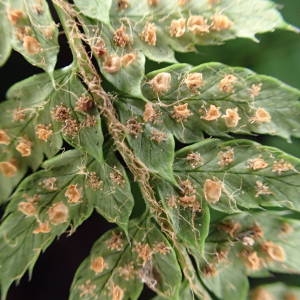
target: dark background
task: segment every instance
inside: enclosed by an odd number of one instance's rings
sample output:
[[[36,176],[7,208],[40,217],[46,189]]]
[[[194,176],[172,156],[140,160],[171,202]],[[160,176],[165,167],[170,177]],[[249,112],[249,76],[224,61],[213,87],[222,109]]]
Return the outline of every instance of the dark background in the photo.
[[[74,274],[81,261],[87,256],[94,241],[103,233],[113,226],[95,213],[71,236],[62,236],[53,243],[39,259],[35,267],[30,283],[27,276],[23,278],[18,286],[14,286],[10,289],[8,300],[65,300],[68,296],[68,291]],[[260,43],[255,43],[251,41],[241,39],[228,42],[224,45],[219,47],[201,47],[198,54],[177,54],[178,60],[196,65],[207,61],[218,61],[230,65],[247,67],[259,73],[273,76],[295,87],[300,88],[300,35],[285,31],[278,31],[259,36]],[[30,66],[18,53],[13,53],[6,65],[0,69],[1,82],[0,99],[4,100],[6,91],[12,84],[42,70]],[[292,145],[279,138],[264,136],[262,142],[280,148],[300,158],[300,139],[294,139]],[[289,22],[300,27],[300,0],[285,0],[282,9],[282,13]],[[58,68],[67,65],[72,60],[65,41],[61,36],[62,50],[60,54]],[[157,64],[149,62],[147,66],[147,71],[157,68]],[[149,299],[150,293],[147,289],[142,295],[140,299]],[[282,278],[287,281],[292,279],[287,276]],[[300,284],[300,277],[293,281]]]

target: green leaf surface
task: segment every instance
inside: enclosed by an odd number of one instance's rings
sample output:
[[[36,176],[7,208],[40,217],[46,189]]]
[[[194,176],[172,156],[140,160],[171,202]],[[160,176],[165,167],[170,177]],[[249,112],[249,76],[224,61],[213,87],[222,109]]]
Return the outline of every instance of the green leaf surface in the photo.
[[[100,118],[97,110],[93,104],[93,100],[79,80],[75,77],[70,68],[66,68],[57,71],[53,74],[55,82],[54,87],[51,79],[46,73],[33,76],[29,78],[17,83],[8,90],[7,97],[7,101],[2,102],[0,105],[1,110],[6,111],[0,121],[0,128],[7,137],[7,141],[0,145],[4,150],[0,156],[2,161],[6,161],[13,158],[18,161],[22,161],[34,170],[38,168],[43,159],[43,153],[49,158],[54,156],[61,148],[63,139],[76,148],[86,152],[95,157],[99,161],[103,161],[102,148],[103,138]],[[17,150],[19,145],[27,141],[31,152],[25,153]]]
[[[73,173],[67,172],[74,176],[77,174],[84,178],[82,185],[83,189],[82,193],[84,198],[91,199],[92,206],[108,221],[118,224],[125,232],[127,229],[129,217],[132,211],[134,201],[131,193],[130,186],[125,170],[115,157],[113,153],[109,154],[105,162],[100,163],[96,160],[76,150],[72,150],[57,156],[43,163],[43,167],[51,171],[59,172],[71,164],[74,171]]]
[[[232,1],[228,0],[211,2],[204,0],[178,1],[174,0],[148,1],[131,0],[127,1],[128,5],[120,5],[118,1],[114,2],[111,9],[110,16],[112,23],[121,23],[126,18],[130,20],[134,40],[143,42],[141,47],[146,49],[152,47],[152,49],[169,47],[179,51],[187,52],[193,50],[195,45],[219,44],[227,40],[239,37],[243,37],[256,40],[255,34],[274,30],[278,28],[292,29],[283,20],[274,3],[267,0],[246,0],[241,3],[239,0]],[[150,45],[140,37],[145,24],[152,22],[156,25],[157,41],[155,46]],[[172,20],[184,19],[183,26],[176,33],[172,32]],[[220,26],[213,17],[217,15],[227,16],[228,20],[227,26]],[[188,20],[189,16],[201,16],[205,19],[195,23]],[[150,56],[148,58],[162,61],[160,55]],[[203,26],[200,28],[193,28],[196,23]]]
[[[186,195],[179,188],[175,188],[173,185],[160,181],[154,181],[153,184],[156,188],[160,200],[173,231],[178,239],[189,249],[196,249],[199,253],[203,253],[205,240],[208,234],[210,218],[210,214],[208,206],[205,203],[202,207],[193,190]]]
[[[297,260],[297,250],[299,247],[299,221],[284,218],[284,215],[269,214],[270,212],[255,214],[239,214],[227,217],[212,225],[206,248],[205,260],[195,252],[193,254],[197,262],[200,275],[205,285],[220,299],[247,299],[248,282],[247,275],[263,277],[272,276],[268,271],[272,271],[284,273],[300,273],[300,266]]]
[[[71,290],[70,300],[75,299],[85,296],[86,299],[93,299],[96,294],[102,299],[111,299],[119,295],[119,299],[138,299],[144,283],[159,294],[167,296],[173,299],[178,295],[181,279],[181,274],[174,251],[166,239],[153,223],[147,222],[140,224],[133,221],[129,227],[130,244],[125,238],[120,230],[116,229],[108,232],[101,237],[93,246],[90,256],[84,260],[76,273]]]
[[[0,228],[0,278],[1,292],[4,300],[7,290],[12,282],[21,278],[28,268],[31,271],[40,253],[46,249],[55,238],[65,232],[69,226],[72,234],[78,226],[89,217],[94,208],[110,222],[115,222],[125,230],[127,230],[128,219],[133,207],[133,199],[130,193],[130,186],[124,174],[124,170],[120,171],[121,167],[115,161],[113,157],[109,158],[109,162],[114,164],[112,168],[109,164],[100,164],[94,159],[75,150],[70,150],[47,161],[42,165],[45,169],[32,174],[22,181],[13,195],[4,215]],[[115,183],[111,172],[117,172],[122,181],[120,186]]]
[[[177,1],[173,0],[151,1],[141,0],[121,1],[113,1],[110,13],[110,24],[106,25],[95,21],[98,20],[108,24],[108,20],[101,20],[103,12],[107,11],[105,6],[99,14],[98,8],[92,8],[100,3],[94,0],[87,5],[80,0],[76,0],[76,3],[83,13],[93,19],[81,19],[83,26],[88,37],[88,41],[99,64],[101,71],[107,80],[112,83],[115,87],[123,92],[141,98],[139,84],[144,74],[144,55],[149,59],[159,62],[176,62],[174,51],[186,52],[195,51],[195,45],[204,45],[219,44],[227,40],[242,37],[250,38],[256,40],[255,34],[280,28],[291,29],[283,20],[271,1],[251,0],[241,2],[224,1],[211,4],[207,1]],[[123,63],[123,57],[129,54],[133,57],[129,64]]]
[[[90,1],[82,0],[75,0],[74,2],[76,6],[77,6],[81,13],[88,17],[93,18],[107,24],[109,23],[109,12],[112,2],[112,0],[88,0]]]
[[[300,161],[296,158],[288,155],[275,148],[267,147],[251,141],[243,140],[235,140],[224,142],[212,139],[207,140],[184,148],[178,151],[175,158],[174,168],[175,176],[178,176],[178,181],[189,180],[191,185],[196,189],[196,193],[201,203],[208,202],[210,206],[217,210],[229,213],[263,207],[268,208],[272,207],[287,208],[294,210],[299,211],[300,207],[300,203],[298,198],[299,190],[299,178]]]
[[[121,122],[126,126],[128,132],[127,133],[126,138],[135,155],[143,162],[150,171],[157,176],[164,178],[171,182],[176,182],[173,175],[173,168],[172,170],[174,155],[174,138],[169,132],[165,131],[164,127],[162,123],[153,124],[145,122],[143,114],[144,107],[144,103],[140,101],[139,106],[131,106],[129,101],[120,99],[116,104],[117,106]]]
[[[11,39],[13,49],[22,54],[27,61],[33,65],[41,68],[47,72],[52,73],[55,67],[57,59],[57,55],[59,50],[58,39],[58,30],[56,25],[52,18],[47,2],[43,0],[38,1],[32,0],[25,1],[21,0],[7,0],[7,15],[10,22],[10,27],[12,32]]]
[[[10,31],[10,28],[9,23],[6,17],[6,7],[4,2],[0,2],[0,34],[1,38],[0,49],[0,66],[1,66],[5,63],[9,56],[11,51]]]
[[[110,26],[105,26],[100,23],[88,18],[82,18],[83,26],[92,50],[103,76],[119,90],[126,94],[127,94],[137,97],[142,97],[141,88],[142,79],[144,78],[144,72],[145,58],[142,52],[131,48],[121,48],[116,46],[112,38],[113,30]]]
[[[248,69],[231,67],[218,63],[206,63],[194,68],[183,64],[171,66],[148,74],[143,86],[143,94],[145,98],[153,102],[154,108],[160,112],[165,125],[181,142],[189,143],[201,140],[204,132],[212,136],[228,136],[232,133],[241,134],[250,134],[255,133],[276,135],[288,139],[292,136],[298,137],[300,130],[298,121],[300,114],[299,91],[273,78],[262,75],[258,75]],[[162,84],[158,86],[157,81],[167,77],[171,77]],[[190,76],[199,76],[194,79]],[[183,110],[177,113],[179,109]]]
[[[64,165],[58,169],[54,169],[50,171],[40,171],[26,178],[19,186],[17,190],[12,197],[10,203],[5,212],[5,215],[0,226],[0,277],[1,293],[2,299],[5,299],[7,291],[12,282],[20,279],[28,269],[32,270],[34,265],[40,254],[52,243],[56,236],[60,236],[70,225],[75,229],[78,226],[91,214],[93,207],[91,200],[85,197],[78,203],[69,203],[65,195],[66,187],[72,184],[83,187],[84,180],[84,176],[76,174],[76,166],[73,159],[73,165]],[[44,225],[44,232],[34,233],[38,228],[41,230]],[[76,159],[80,158],[77,153]],[[64,155],[68,156],[68,152]],[[20,210],[25,210],[25,213]]]

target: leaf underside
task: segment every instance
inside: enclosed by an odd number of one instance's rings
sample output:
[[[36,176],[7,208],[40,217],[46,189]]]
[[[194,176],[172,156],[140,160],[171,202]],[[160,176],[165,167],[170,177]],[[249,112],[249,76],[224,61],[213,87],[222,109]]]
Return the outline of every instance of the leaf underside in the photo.
[[[196,67],[176,63],[175,51],[184,52],[197,51],[198,46],[221,44],[228,40],[240,37],[256,40],[256,34],[281,29],[296,30],[283,20],[274,3],[267,0],[178,0],[118,0],[75,0],[71,7],[59,0],[53,2],[59,17],[74,17],[82,27],[79,36],[66,32],[67,38],[77,40],[70,45],[74,58],[72,65],[55,71],[59,46],[57,29],[46,0],[5,0],[0,2],[0,66],[4,64],[13,48],[32,64],[46,71],[19,82],[10,88],[0,108],[3,113],[0,120],[0,203],[7,203],[0,225],[0,287],[1,299],[5,300],[10,284],[21,279],[28,270],[30,276],[39,256],[55,239],[66,233],[72,234],[95,210],[108,221],[118,225],[98,239],[76,272],[70,292],[70,300],[85,299],[133,300],[140,297],[144,284],[158,295],[152,300],[211,299],[237,300],[254,299],[295,299],[300,296],[299,288],[277,283],[250,287],[249,278],[270,279],[274,273],[299,274],[300,223],[297,219],[300,209],[298,197],[300,190],[300,160],[281,151],[249,140],[235,138],[240,135],[252,137],[257,134],[275,135],[290,141],[292,137],[300,137],[300,92],[273,78],[257,74],[247,69],[227,66],[220,63],[207,63]],[[102,117],[101,94],[87,89],[88,67],[80,65],[88,45],[102,74],[113,87],[109,97],[121,123],[115,127]],[[149,182],[128,172],[126,157],[143,167]],[[176,64],[145,74],[145,59]],[[109,128],[120,131],[120,141],[113,141],[107,137]],[[138,218],[133,220],[134,210],[146,203],[146,211]],[[126,154],[116,152],[115,146],[129,147]]]

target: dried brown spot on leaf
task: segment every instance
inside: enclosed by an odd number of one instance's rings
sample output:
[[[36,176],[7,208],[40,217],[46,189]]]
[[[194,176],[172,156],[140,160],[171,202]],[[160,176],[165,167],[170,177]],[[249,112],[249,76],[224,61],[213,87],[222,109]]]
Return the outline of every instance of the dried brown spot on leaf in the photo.
[[[258,170],[263,169],[268,167],[268,163],[260,156],[259,157],[248,160],[248,167],[253,170]]]
[[[222,192],[223,185],[221,181],[217,180],[206,179],[203,188],[204,196],[207,202],[213,204],[217,203],[220,200]]]
[[[66,106],[62,104],[60,105],[55,107],[53,111],[52,109],[51,115],[52,113],[52,118],[57,121],[63,122],[68,119],[70,118],[70,108],[66,107]]]
[[[209,32],[209,30],[210,26],[207,24],[207,20],[202,16],[198,15],[192,15],[194,16],[190,16],[187,21],[187,27],[188,31],[192,32],[193,34],[198,35],[204,34]]]
[[[45,233],[49,233],[51,230],[51,226],[50,228],[49,222],[45,221],[47,222],[42,222],[38,221],[38,227],[33,230],[33,234]]]
[[[228,234],[231,238],[235,238],[239,231],[240,231],[241,227],[240,223],[236,222],[228,221],[225,222],[220,224],[218,224],[217,228],[222,231],[223,231]]]
[[[143,127],[142,123],[139,123],[136,118],[129,118],[126,123],[126,127],[128,131],[129,134],[134,136],[135,138],[139,137],[137,136],[143,132]]]
[[[225,151],[220,151],[218,154],[218,165],[222,167],[224,167],[230,165],[234,160],[234,150],[233,148],[229,148]]]
[[[95,293],[96,285],[91,282],[91,280],[86,280],[83,284],[79,285],[78,288],[80,291],[80,297],[91,296],[95,296]]]
[[[136,276],[136,271],[132,262],[131,262],[127,264],[118,268],[118,273],[124,280],[128,281],[132,279]]]
[[[112,171],[109,175],[111,180],[112,180],[112,182],[120,186],[124,185],[125,184],[125,180],[122,174],[117,168],[117,167],[114,166],[113,170]]]
[[[107,270],[108,266],[103,257],[101,256],[95,258],[91,261],[90,268],[90,269],[96,273],[97,274],[102,273],[106,268]]]
[[[49,177],[51,178],[46,178],[42,180],[39,184],[42,188],[48,191],[55,191],[59,188],[56,186],[57,180],[57,178],[53,177]]]
[[[275,300],[271,294],[266,290],[260,287],[258,288],[256,288],[253,292],[252,290],[251,296],[251,300]]]
[[[136,54],[134,53],[130,53],[123,55],[121,58],[121,65],[124,67],[126,67],[133,63],[136,59]]]
[[[143,114],[143,120],[146,122],[155,122],[160,117],[160,113],[154,109],[153,104],[149,102],[148,101],[145,105],[144,111]]]
[[[95,116],[91,115],[87,115],[84,120],[81,124],[80,127],[83,128],[88,127],[86,128],[95,127],[97,124],[97,120]]]
[[[14,110],[13,109],[12,116],[13,121],[21,121],[25,120],[26,117],[25,110],[26,109],[18,108]]]
[[[139,258],[143,261],[143,265],[147,265],[145,264],[152,259],[153,251],[149,245],[150,244],[138,242],[134,245],[133,252],[134,250],[137,254],[138,258]]]
[[[131,43],[131,39],[129,35],[126,32],[126,28],[123,23],[114,33],[113,36],[113,40],[116,45],[123,48],[127,46]]]
[[[122,250],[124,246],[124,242],[123,238],[122,233],[118,233],[114,232],[113,231],[112,236],[106,243],[107,246],[109,250],[114,251],[120,251]]]
[[[235,108],[231,109],[226,109],[226,114],[221,117],[224,118],[226,126],[230,128],[233,128],[237,126],[239,122],[240,118],[241,119],[238,112],[238,108]]]
[[[187,162],[188,162],[192,168],[196,168],[202,165],[203,163],[203,159],[200,153],[196,152],[193,152],[189,153],[186,157]]]
[[[97,190],[101,190],[103,187],[103,181],[97,176],[96,172],[88,172],[87,177],[87,184],[91,189],[95,191]]]
[[[288,223],[285,222],[281,224],[280,231],[283,234],[291,234],[294,230],[294,228]]]
[[[62,132],[66,135],[71,136],[69,137],[73,137],[77,135],[78,135],[80,129],[80,125],[77,121],[77,120],[71,118],[66,120],[65,119],[65,123],[62,129]]]
[[[18,210],[24,214],[24,215],[29,216],[35,216],[37,212],[36,205],[34,203],[22,201],[18,203]]]
[[[262,243],[261,247],[263,251],[267,254],[268,258],[274,261],[279,262],[284,262],[286,259],[286,255],[284,249],[280,246],[270,241],[265,241],[267,242]]]
[[[66,190],[64,195],[67,197],[69,203],[71,203],[75,204],[80,202],[82,195],[81,196],[81,191],[77,186],[77,184],[71,184],[73,185],[69,185]]]
[[[200,118],[203,119],[207,121],[212,121],[216,120],[221,116],[220,107],[218,107],[214,105],[210,105],[209,109],[205,111],[205,115]],[[202,108],[199,112],[201,113],[202,112]]]
[[[283,299],[284,300],[299,300],[299,299],[296,295],[291,292],[288,292],[284,294]]]
[[[224,76],[219,83],[219,89],[221,92],[228,93],[232,93],[234,90],[234,85],[237,81],[239,79],[235,76],[231,74],[228,74]]]
[[[117,4],[119,9],[122,10],[127,9],[129,6],[129,0],[118,0],[118,4]]]
[[[272,172],[277,172],[280,176],[282,172],[290,171],[291,170],[295,171],[295,170],[294,166],[290,163],[282,159],[278,160],[280,161],[274,161],[272,168]]]
[[[148,5],[151,6],[157,6],[159,4],[160,0],[148,0]]]
[[[250,88],[249,87],[249,92],[252,99],[253,97],[253,99],[259,95],[261,91],[262,85],[261,83],[257,84],[252,84]]]
[[[249,228],[249,230],[254,239],[256,239],[263,238],[264,234],[263,230],[259,224],[254,224],[253,226]]]
[[[112,300],[123,300],[124,296],[124,289],[123,289],[119,286],[115,284],[112,284],[112,285],[110,293],[112,297]]]
[[[196,190],[192,183],[189,179],[185,179],[187,180],[182,180],[180,183],[180,187],[182,191],[183,194],[187,195],[191,195],[196,193]]]
[[[226,260],[228,256],[229,252],[229,250],[227,249],[217,249],[216,254],[215,252],[215,256],[217,263],[220,263]]]
[[[16,9],[12,9],[8,11],[7,14],[8,19],[12,25],[16,25],[18,23],[23,19],[24,19],[25,15],[23,11]]]
[[[75,111],[88,112],[92,109],[94,108],[94,103],[93,99],[89,96],[86,95],[82,95],[77,99],[75,107]]]
[[[253,123],[267,123],[271,122],[271,115],[269,113],[265,108],[260,107],[256,109],[254,116],[249,119],[250,122]]]
[[[67,206],[63,203],[62,202],[58,202],[54,204],[49,208],[47,214],[48,212],[49,221],[54,225],[58,225],[64,223],[68,220],[69,214],[69,210]]]
[[[253,271],[257,271],[257,270],[261,269],[262,265],[262,261],[261,260],[258,256],[256,251],[248,250],[244,250],[241,252],[241,256],[247,268]]]
[[[53,39],[56,27],[56,25],[54,24],[50,24],[52,25],[46,26],[45,27],[41,29],[41,31],[45,39],[50,40],[52,40]]]
[[[45,142],[47,142],[49,138],[53,135],[53,130],[51,128],[51,124],[37,124],[35,128],[35,133],[38,138],[39,139]]]
[[[204,82],[203,79],[203,75],[202,73],[194,72],[195,73],[190,73],[186,75],[183,81],[184,83],[188,88],[190,90],[193,92],[194,92],[198,89],[203,86]]]
[[[196,195],[184,195],[180,197],[179,198],[179,202],[180,206],[184,207],[185,208],[191,208],[193,212],[199,212],[201,211],[201,207],[199,201],[197,199]]]
[[[22,157],[27,157],[31,155],[32,151],[32,142],[28,139],[24,137],[23,137],[21,138],[20,138],[18,143],[16,147],[16,150],[20,153]]]
[[[183,36],[185,32],[186,28],[186,20],[185,18],[182,18],[178,19],[172,20],[169,28],[169,33],[171,37],[175,37],[177,38]]]
[[[193,114],[189,108],[188,107],[188,103],[183,103],[185,104],[174,105],[173,107],[173,111],[171,115],[171,117],[177,121],[178,122],[183,122],[187,120]]]
[[[160,143],[164,141],[166,141],[167,138],[167,134],[161,131],[155,129],[151,131],[151,137],[150,139],[158,143]]]
[[[15,33],[17,39],[21,42],[23,42],[23,41],[26,36],[30,36],[32,34],[32,30],[31,27],[27,26],[20,26],[22,27],[17,27]]]
[[[162,94],[167,92],[170,90],[171,86],[171,74],[166,72],[162,72],[153,77],[149,82],[149,84],[151,88],[154,92],[158,94]]]
[[[208,277],[212,277],[216,276],[218,272],[215,265],[207,263],[208,264],[206,264],[202,267],[202,271],[204,275],[204,276]]]
[[[167,203],[170,208],[176,208],[177,206],[177,197],[174,195],[172,195],[167,198]]]
[[[155,24],[149,22],[144,26],[143,30],[140,35],[141,39],[149,45],[152,46],[156,46],[157,40],[157,29]]]
[[[269,195],[273,194],[271,190],[270,192],[270,188],[267,185],[262,183],[263,182],[257,181],[256,182],[256,192],[255,197],[259,197],[261,195]]]
[[[35,37],[29,36],[25,36],[23,39],[23,46],[25,50],[28,54],[30,54],[34,55],[39,53],[43,50],[42,49],[41,45]]]
[[[211,25],[211,29],[215,31],[220,31],[229,29],[232,27],[233,23],[226,15],[218,14],[216,14],[211,17],[212,24]]]
[[[103,68],[106,72],[110,73],[114,73],[118,72],[121,68],[121,58],[117,55],[106,55],[103,64]]]
[[[0,173],[1,173],[6,177],[12,177],[16,174],[18,170],[15,162],[13,161],[4,161],[0,162]]]
[[[0,144],[8,145],[10,142],[10,137],[8,135],[4,130],[0,130]]]
[[[154,245],[153,250],[153,252],[156,253],[164,255],[168,254],[170,251],[172,249],[163,242],[158,242]]]
[[[99,38],[92,47],[93,52],[99,57],[102,57],[106,55],[107,54],[107,50],[104,40],[103,40]]]

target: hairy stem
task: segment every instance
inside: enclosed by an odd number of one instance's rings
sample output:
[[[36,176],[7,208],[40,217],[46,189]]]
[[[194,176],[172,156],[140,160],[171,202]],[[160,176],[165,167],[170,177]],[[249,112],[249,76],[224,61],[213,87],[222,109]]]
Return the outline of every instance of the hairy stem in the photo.
[[[105,118],[107,122],[109,132],[114,141],[116,148],[120,153],[129,169],[134,176],[135,180],[139,182],[141,189],[143,195],[150,208],[150,212],[154,214],[156,220],[162,229],[173,242],[176,248],[183,271],[190,284],[191,288],[195,294],[202,298],[207,299],[204,289],[200,288],[199,284],[195,284],[196,276],[195,271],[184,248],[179,245],[174,232],[163,209],[156,199],[155,194],[150,184],[151,173],[144,163],[137,158],[125,142],[124,142],[127,130],[125,126],[120,122],[112,102],[111,96],[101,87],[101,79],[90,58],[82,42],[86,37],[81,33],[77,22],[78,14],[70,4],[63,0],[53,0],[68,39],[69,44],[74,57],[74,63],[78,70],[79,75],[88,88],[101,113]]]

